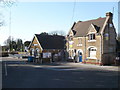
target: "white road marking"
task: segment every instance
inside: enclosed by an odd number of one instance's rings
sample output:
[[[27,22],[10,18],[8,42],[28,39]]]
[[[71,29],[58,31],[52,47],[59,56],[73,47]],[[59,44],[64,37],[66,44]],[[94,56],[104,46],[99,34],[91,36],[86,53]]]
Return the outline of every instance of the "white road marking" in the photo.
[[[7,70],[7,65],[5,61],[5,76],[7,76],[8,75]]]
[[[55,70],[55,71],[70,71],[70,70],[79,70],[80,68],[72,68],[70,66],[53,66],[53,67],[40,67],[44,69]],[[61,68],[61,67],[64,67],[64,68]],[[68,67],[67,69],[66,67]],[[70,67],[70,68],[69,67]]]
[[[61,69],[53,68],[49,68],[50,70],[61,71],[66,71],[75,70],[79,70],[77,69]]]

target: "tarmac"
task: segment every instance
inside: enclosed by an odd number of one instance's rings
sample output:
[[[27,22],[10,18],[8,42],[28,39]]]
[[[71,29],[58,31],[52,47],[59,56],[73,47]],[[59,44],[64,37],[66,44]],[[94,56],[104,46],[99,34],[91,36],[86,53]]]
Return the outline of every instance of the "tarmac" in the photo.
[[[79,62],[79,63],[64,61],[55,62],[49,63],[51,62],[43,63],[38,63],[32,62],[28,62],[28,59],[17,58],[11,57],[2,57],[2,61],[7,61],[11,60],[16,61],[21,61],[27,63],[25,64],[40,66],[38,65],[46,67],[48,66],[49,67],[56,67],[62,65],[63,66],[67,66],[75,68],[81,68],[81,67],[85,69],[85,68],[88,69],[89,67],[89,70],[96,69],[103,70],[107,70],[110,71],[108,70],[113,71],[120,71],[120,66],[114,66],[116,65],[112,66],[109,66],[105,65],[107,66],[103,66],[92,64],[86,64]]]

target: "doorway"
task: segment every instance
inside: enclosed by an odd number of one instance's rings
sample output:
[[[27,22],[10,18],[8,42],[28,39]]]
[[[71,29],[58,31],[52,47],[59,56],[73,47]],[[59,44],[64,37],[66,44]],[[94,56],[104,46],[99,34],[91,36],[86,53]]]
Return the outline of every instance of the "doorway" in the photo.
[[[78,56],[77,54],[78,58],[77,62],[82,62],[82,56],[83,52],[80,48],[78,51],[77,49],[77,51]]]

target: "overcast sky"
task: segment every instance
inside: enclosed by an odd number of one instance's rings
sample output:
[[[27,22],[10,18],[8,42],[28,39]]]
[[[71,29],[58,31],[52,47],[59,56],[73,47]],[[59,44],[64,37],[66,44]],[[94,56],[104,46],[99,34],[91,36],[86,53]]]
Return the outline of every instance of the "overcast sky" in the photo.
[[[32,40],[34,34],[38,34],[42,32],[49,32],[57,30],[58,31],[63,31],[67,34],[69,30],[74,22],[74,21],[76,22],[80,20],[80,21],[84,21],[92,19],[96,19],[100,17],[105,17],[106,12],[113,12],[113,6],[114,8],[114,15],[113,19],[116,29],[118,29],[118,2],[75,2],[77,3],[73,2],[18,2],[12,6],[11,9],[11,32],[10,34],[9,25],[10,10],[7,7],[3,9],[2,7],[1,12],[2,10],[3,14],[5,21],[5,26],[1,28],[0,29],[0,45],[3,45],[3,43],[9,36],[10,35],[14,37],[15,39],[17,38],[21,38],[23,41],[28,40]],[[74,13],[72,12],[74,11]],[[73,9],[74,7],[74,10]]]

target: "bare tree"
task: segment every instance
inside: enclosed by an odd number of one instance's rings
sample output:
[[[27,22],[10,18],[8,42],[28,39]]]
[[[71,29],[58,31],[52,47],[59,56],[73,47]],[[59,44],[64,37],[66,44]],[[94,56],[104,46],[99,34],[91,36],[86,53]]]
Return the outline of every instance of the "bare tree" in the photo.
[[[2,7],[10,7],[17,1],[15,0],[0,0],[0,4],[4,6]]]
[[[10,8],[16,1],[17,0],[0,0],[0,8],[1,8],[5,8],[6,7]],[[1,10],[1,9],[0,10],[0,27],[2,27],[5,23],[3,16],[4,16]]]
[[[7,40],[4,42],[5,46],[8,46],[10,51],[12,51],[14,49],[16,51],[23,51],[23,43],[22,39],[16,39],[16,41],[13,37],[9,36]]]
[[[9,47],[10,52],[13,48],[13,43],[15,42],[13,37],[9,36],[7,40],[4,41],[5,46]]]

